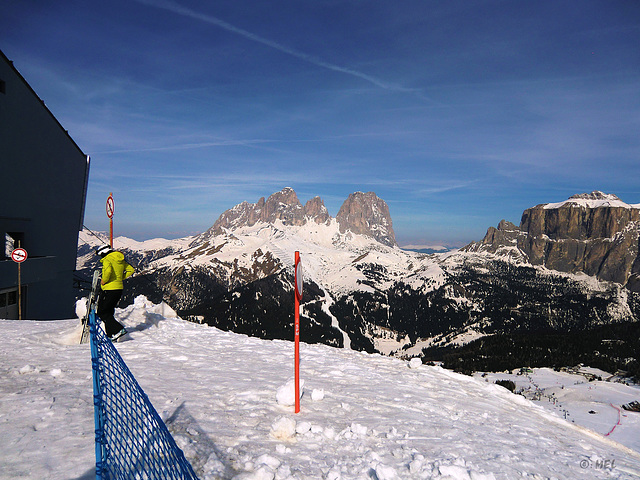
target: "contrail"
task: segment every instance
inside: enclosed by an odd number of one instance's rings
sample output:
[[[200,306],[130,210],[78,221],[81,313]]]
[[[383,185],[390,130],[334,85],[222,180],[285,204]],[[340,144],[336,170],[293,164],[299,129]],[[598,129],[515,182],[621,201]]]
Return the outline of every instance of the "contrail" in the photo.
[[[407,88],[386,82],[364,73],[327,62],[317,57],[296,50],[243,29],[237,27],[213,16],[194,11],[170,0],[135,0],[140,3],[150,6],[163,9],[185,16],[209,23],[246,38],[302,60],[317,66],[356,77],[371,83],[374,85],[387,90],[412,93],[420,93],[419,90]]]
[[[181,150],[197,149],[215,147],[240,146],[245,146],[249,147],[260,144],[276,142],[274,140],[260,139],[254,140],[223,140],[211,142],[205,142],[181,144],[170,145],[155,147],[150,147],[130,148],[114,150],[96,152],[93,154],[101,154],[105,155],[110,154],[134,153],[160,151]]]

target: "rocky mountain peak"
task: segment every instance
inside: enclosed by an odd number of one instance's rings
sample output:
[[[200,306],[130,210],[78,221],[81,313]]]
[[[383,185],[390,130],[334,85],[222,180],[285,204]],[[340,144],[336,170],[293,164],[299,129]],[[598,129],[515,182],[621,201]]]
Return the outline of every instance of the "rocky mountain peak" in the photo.
[[[371,236],[379,242],[389,246],[393,246],[397,245],[388,206],[385,201],[380,198],[373,192],[356,192],[349,195],[341,207],[336,217],[339,225],[340,232],[344,233],[348,230],[354,233]]]
[[[331,217],[327,209],[324,204],[323,200],[318,196],[316,196],[308,201],[304,206],[304,210],[305,216],[314,220],[318,224],[326,223],[330,221]]]
[[[247,226],[251,227],[259,222],[274,224],[277,220],[288,226],[300,226],[312,221],[318,224],[329,224],[332,218],[319,195],[311,199],[303,206],[292,188],[288,187],[280,191],[272,194],[265,200],[264,196],[255,203],[243,202],[224,212],[216,221],[212,227],[197,238],[193,244],[209,240],[212,236],[221,234],[226,230],[233,230]],[[348,230],[356,234],[367,235],[388,246],[395,246],[396,242],[388,205],[373,192],[357,192],[350,195],[343,204],[336,218],[342,234]]]
[[[587,209],[608,208],[639,209],[640,205],[630,205],[624,202],[616,195],[604,193],[600,191],[592,191],[594,192],[574,195],[564,201],[557,203],[549,203],[539,205],[533,208],[553,209],[564,208],[578,208]]]
[[[573,195],[568,200],[603,200],[620,201],[619,197],[613,194],[608,194],[597,190],[590,193],[585,193]]]
[[[273,223],[277,220],[281,220],[286,225],[300,225],[305,224],[304,209],[292,187],[287,187],[282,190],[271,195],[266,200],[262,196],[256,204],[245,201],[222,213],[211,228],[202,235],[206,238],[222,233],[224,229],[234,229],[254,225],[258,222]]]
[[[616,195],[594,191],[572,196],[564,202],[543,204],[524,210],[519,228],[505,220],[496,228],[490,227],[484,239],[480,242],[470,244],[465,250],[504,254],[521,258],[534,265],[543,265],[550,269],[572,273],[582,272],[600,279],[625,284],[640,274],[640,209],[638,205],[629,205],[620,200]]]
[[[304,209],[295,192],[292,188],[288,187],[269,196],[260,212],[260,221],[267,223],[273,223],[279,219],[286,225],[293,225],[297,226],[305,224]]]
[[[640,221],[640,209],[621,201],[616,195],[593,191],[594,192],[574,195],[564,202],[543,204],[524,210],[521,220],[520,229],[535,237],[547,236],[553,240],[569,239],[583,241],[597,239],[611,239],[619,233],[626,229],[630,222]]]

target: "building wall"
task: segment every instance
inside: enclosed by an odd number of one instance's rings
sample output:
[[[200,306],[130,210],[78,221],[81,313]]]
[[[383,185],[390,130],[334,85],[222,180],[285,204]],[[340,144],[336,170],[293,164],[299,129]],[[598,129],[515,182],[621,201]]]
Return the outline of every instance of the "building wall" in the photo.
[[[75,268],[78,233],[82,227],[89,165],[88,159],[3,53],[0,52],[0,166],[2,170],[0,193],[0,243],[4,244],[0,251],[0,293],[17,288],[17,265],[8,256],[15,240],[28,251],[28,258],[20,267],[24,292],[22,317],[29,319],[74,318],[73,272]]]

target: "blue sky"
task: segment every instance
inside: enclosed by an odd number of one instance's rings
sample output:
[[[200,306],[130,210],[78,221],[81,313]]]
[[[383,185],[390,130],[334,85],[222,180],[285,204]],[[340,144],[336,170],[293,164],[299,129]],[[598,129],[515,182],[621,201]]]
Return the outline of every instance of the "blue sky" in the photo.
[[[112,191],[116,202],[115,233],[140,240],[158,236],[174,238],[206,231],[223,211],[244,200],[252,202],[288,186],[295,189],[302,203],[319,194],[334,217],[350,192],[374,191],[389,204],[398,243],[461,245],[480,238],[503,218],[518,223],[524,208],[596,189],[615,194],[628,203],[640,203],[640,2],[633,0],[466,0],[275,0],[267,1],[220,0],[32,1],[7,2],[0,17],[0,47],[92,161],[85,224],[89,229],[108,230],[104,201]]]

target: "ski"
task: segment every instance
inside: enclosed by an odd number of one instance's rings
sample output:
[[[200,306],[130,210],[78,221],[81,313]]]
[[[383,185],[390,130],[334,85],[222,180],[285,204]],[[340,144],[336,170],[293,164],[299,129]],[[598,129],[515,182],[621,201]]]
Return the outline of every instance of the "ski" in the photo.
[[[82,320],[82,333],[80,343],[88,343],[90,331],[89,318],[91,311],[97,309],[98,293],[98,288],[100,281],[100,270],[95,270],[93,275],[91,292],[90,294],[86,312],[84,317]]]

